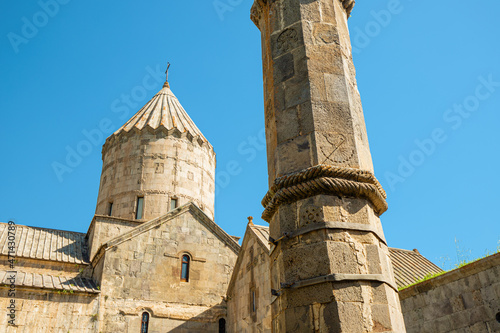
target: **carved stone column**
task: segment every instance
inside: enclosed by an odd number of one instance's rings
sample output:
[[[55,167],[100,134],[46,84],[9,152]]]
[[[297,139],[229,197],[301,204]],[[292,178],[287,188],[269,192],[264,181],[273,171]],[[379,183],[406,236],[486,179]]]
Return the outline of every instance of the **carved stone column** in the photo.
[[[273,291],[272,316],[274,332],[405,332],[404,324],[387,247],[379,217],[387,208],[384,191],[374,176],[361,103],[355,77],[347,20],[354,4],[354,0],[255,0],[252,10],[252,19],[262,32],[265,111],[269,179],[270,189],[263,201],[265,209],[263,218],[270,223],[270,233],[274,243],[271,255],[271,278]]]

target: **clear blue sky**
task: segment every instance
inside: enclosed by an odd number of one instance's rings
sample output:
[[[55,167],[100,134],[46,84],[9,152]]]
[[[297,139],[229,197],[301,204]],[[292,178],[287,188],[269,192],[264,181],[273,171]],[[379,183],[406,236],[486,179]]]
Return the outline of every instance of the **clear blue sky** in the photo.
[[[262,225],[260,201],[267,189],[266,153],[259,135],[264,127],[260,32],[249,19],[251,1],[226,0],[170,1],[92,1],[60,0],[59,8],[44,6],[35,1],[4,1],[0,3],[0,40],[1,109],[2,115],[0,179],[0,221],[14,220],[20,224],[86,232],[94,212],[101,169],[101,146],[107,133],[87,150],[86,155],[59,180],[52,166],[54,162],[65,163],[68,149],[77,149],[86,138],[84,132],[99,129],[101,121],[109,121],[113,131],[125,121],[115,109],[124,105],[123,95],[133,95],[133,100],[125,110],[131,115],[161,88],[162,79],[142,81],[152,73],[164,71],[167,60],[172,63],[170,81],[173,90],[189,114],[215,148],[217,154],[218,190],[216,201],[216,222],[230,234],[242,236],[249,214]],[[417,249],[435,263],[448,265],[456,261],[455,239],[460,241],[460,251],[471,258],[483,255],[486,249],[496,250],[500,236],[498,208],[500,181],[498,177],[500,130],[500,46],[498,42],[500,2],[489,0],[474,4],[464,1],[430,3],[406,0],[375,1],[359,0],[349,21],[355,52],[354,57],[376,174],[388,192],[389,210],[381,218],[390,247]],[[217,3],[226,5],[221,12],[214,8]]]

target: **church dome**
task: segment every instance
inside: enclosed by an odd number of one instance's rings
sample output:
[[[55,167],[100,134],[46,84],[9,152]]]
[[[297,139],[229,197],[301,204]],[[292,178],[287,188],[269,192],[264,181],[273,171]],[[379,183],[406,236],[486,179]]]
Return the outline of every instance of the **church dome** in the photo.
[[[177,98],[172,92],[168,83],[165,83],[162,89],[143,107],[128,121],[113,134],[118,135],[123,132],[128,132],[134,129],[141,130],[148,127],[154,130],[162,127],[167,130],[177,130],[182,133],[187,133],[201,144],[205,143],[209,143],[188,115]]]
[[[213,148],[186,112],[166,82],[161,90],[121,127],[106,139],[102,152],[103,166],[96,210],[96,214],[145,221],[158,217],[179,206],[192,201],[210,217],[214,218],[215,166],[215,155]]]

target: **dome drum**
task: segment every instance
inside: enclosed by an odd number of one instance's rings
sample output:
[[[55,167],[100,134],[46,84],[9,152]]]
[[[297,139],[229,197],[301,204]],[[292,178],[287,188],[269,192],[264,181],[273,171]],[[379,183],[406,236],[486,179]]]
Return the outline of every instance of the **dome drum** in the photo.
[[[126,123],[106,140],[102,150],[103,167],[96,210],[96,214],[145,221],[161,216],[177,206],[192,201],[213,220],[214,214],[215,175],[215,154],[212,147],[189,117],[169,88],[166,86]]]

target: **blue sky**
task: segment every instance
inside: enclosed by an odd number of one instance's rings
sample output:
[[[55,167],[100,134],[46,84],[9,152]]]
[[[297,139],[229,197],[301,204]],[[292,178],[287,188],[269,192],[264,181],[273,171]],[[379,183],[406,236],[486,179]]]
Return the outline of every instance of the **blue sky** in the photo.
[[[0,221],[14,220],[19,224],[85,232],[94,213],[101,169],[101,147],[105,138],[152,97],[161,87],[166,61],[172,62],[170,80],[172,89],[195,122],[214,147],[217,154],[218,190],[216,200],[216,222],[231,234],[242,236],[250,214],[262,225],[260,201],[267,189],[266,155],[262,137],[264,123],[260,34],[249,18],[251,1],[226,0],[146,1],[94,1],[60,0],[56,8],[51,0],[0,2],[0,43],[0,109],[2,113],[0,180]],[[500,180],[495,176],[500,160],[498,145],[500,141],[500,46],[498,42],[500,2],[482,1],[473,6],[470,2],[421,2],[406,0],[358,1],[349,21],[358,80],[376,174],[388,193],[389,210],[381,217],[389,246],[410,249],[416,248],[435,263],[448,267],[459,259],[475,258],[496,249],[500,238],[498,208]],[[53,169],[54,162],[64,163],[69,151],[87,148],[81,159],[74,161],[70,172],[57,176]],[[97,130],[103,135],[90,146],[81,147],[86,135]]]

